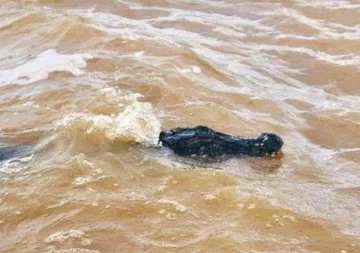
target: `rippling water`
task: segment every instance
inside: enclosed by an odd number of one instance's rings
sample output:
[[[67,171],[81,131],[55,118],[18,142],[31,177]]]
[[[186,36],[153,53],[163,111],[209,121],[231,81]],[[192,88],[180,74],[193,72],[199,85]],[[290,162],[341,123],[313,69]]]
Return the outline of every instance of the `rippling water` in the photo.
[[[360,5],[359,1],[331,0],[326,1],[154,0],[75,1],[71,0],[1,0],[0,8],[0,143],[27,144],[26,157],[0,162],[0,252],[104,253],[113,252],[317,252],[331,253],[360,252]],[[179,126],[194,126],[199,124],[232,134],[255,136],[264,131],[279,133],[284,139],[283,157],[278,159],[233,159],[216,164],[200,164],[180,158],[156,146],[157,136],[161,130]]]

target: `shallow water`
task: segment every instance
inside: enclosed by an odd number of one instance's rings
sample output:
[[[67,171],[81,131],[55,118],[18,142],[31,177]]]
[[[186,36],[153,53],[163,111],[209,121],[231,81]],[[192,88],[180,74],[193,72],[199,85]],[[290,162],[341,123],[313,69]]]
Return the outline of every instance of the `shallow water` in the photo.
[[[0,163],[0,252],[82,252],[320,252],[329,253],[360,252],[360,5],[358,1],[256,1],[212,0],[114,1],[31,0],[11,1],[0,1],[0,143],[25,144],[30,146],[25,156]],[[175,156],[156,145],[160,130],[181,126],[194,126],[199,124],[232,134],[255,136],[265,131],[278,133],[284,140],[283,157],[275,159],[231,159],[217,164],[202,164]]]

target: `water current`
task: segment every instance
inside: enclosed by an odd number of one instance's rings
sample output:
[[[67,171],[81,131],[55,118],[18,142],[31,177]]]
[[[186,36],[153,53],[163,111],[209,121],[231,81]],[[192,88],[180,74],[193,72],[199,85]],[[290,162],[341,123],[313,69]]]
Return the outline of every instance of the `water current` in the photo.
[[[132,252],[197,252],[360,253],[360,1],[340,0],[253,1],[244,0],[0,0],[0,143],[23,145],[27,153],[21,157],[0,162],[0,252],[99,253]],[[275,158],[233,158],[222,162],[206,164],[178,157],[157,145],[158,132],[175,127],[205,125],[222,132],[252,137],[264,132],[275,132],[284,139],[283,156]]]

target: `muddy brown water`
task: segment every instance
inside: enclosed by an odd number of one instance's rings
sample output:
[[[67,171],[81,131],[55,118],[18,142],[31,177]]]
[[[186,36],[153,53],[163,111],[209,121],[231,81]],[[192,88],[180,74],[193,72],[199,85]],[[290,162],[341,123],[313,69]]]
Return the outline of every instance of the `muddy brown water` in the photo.
[[[360,253],[360,3],[356,1],[265,1],[165,0],[159,1],[131,0],[84,1],[62,0],[1,0],[0,6],[0,142],[33,145],[24,157],[0,163],[0,252],[104,253],[125,252],[290,252]],[[265,131],[278,133],[284,138],[283,156],[276,159],[231,159],[217,164],[203,164],[178,157],[156,145],[159,130],[182,126],[194,126],[199,124],[232,134],[255,136]]]

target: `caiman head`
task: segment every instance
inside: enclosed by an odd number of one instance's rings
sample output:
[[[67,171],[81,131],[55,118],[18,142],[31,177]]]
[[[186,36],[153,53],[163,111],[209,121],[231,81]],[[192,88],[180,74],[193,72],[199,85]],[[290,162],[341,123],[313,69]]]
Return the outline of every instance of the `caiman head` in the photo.
[[[273,156],[279,152],[282,147],[284,143],[280,136],[277,135],[272,133],[262,133],[258,138],[254,139],[253,146],[253,151],[254,155],[261,156]]]
[[[161,131],[159,135],[159,137],[158,144],[162,143],[163,146],[168,146],[176,140],[177,140],[176,135],[173,131],[169,130],[170,131]]]

